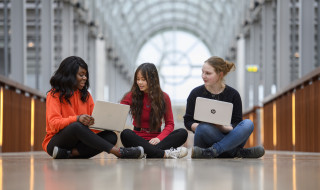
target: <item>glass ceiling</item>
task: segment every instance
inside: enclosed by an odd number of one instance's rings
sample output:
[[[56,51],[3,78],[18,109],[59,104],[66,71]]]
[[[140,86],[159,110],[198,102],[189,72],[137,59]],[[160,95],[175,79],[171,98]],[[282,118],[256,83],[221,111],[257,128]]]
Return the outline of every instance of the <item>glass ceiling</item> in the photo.
[[[247,10],[252,2],[251,0],[98,0],[94,1],[90,0],[81,0],[85,3],[85,7],[89,7],[92,16],[99,27],[100,32],[104,37],[107,43],[108,48],[112,50],[112,57],[116,57],[118,64],[121,64],[128,75],[132,76],[140,55],[141,50],[149,43],[163,33],[181,31],[187,33],[198,39],[199,43],[204,45],[208,55],[217,55],[222,57],[226,57],[231,47],[234,47],[237,35],[241,33],[240,29],[246,17]],[[160,73],[168,84],[175,83],[180,80],[184,81],[186,77],[181,75],[182,79],[176,79],[173,83],[170,77]],[[158,64],[159,69],[168,62],[161,60]],[[166,51],[164,55],[168,55],[171,53]],[[178,78],[175,74],[172,78]],[[170,54],[177,54],[175,51]]]
[[[108,37],[107,41],[112,47],[116,47],[118,55],[122,62],[131,65],[135,63],[139,52],[143,45],[153,36],[164,31],[173,30],[181,30],[191,33],[200,39],[208,48],[211,54],[224,56],[232,44],[236,36],[239,32],[237,29],[244,19],[246,10],[249,6],[250,0],[97,0],[93,11],[92,11],[99,25],[103,28],[101,32]],[[85,3],[90,8],[92,0],[86,0]]]

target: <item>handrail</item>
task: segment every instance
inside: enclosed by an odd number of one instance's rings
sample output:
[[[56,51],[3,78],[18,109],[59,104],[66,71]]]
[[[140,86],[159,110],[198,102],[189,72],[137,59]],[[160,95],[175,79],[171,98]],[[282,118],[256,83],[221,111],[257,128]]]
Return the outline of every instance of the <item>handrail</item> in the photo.
[[[35,89],[33,89],[29,87],[23,85],[2,75],[0,75],[0,84],[3,84],[3,86],[9,86],[9,88],[17,89],[24,92],[29,93],[31,95],[37,96],[37,97],[46,99],[46,95],[43,93]]]
[[[262,108],[259,106],[254,106],[250,108],[242,112],[244,113],[241,115],[245,115],[256,111],[256,110]]]
[[[42,142],[46,132],[45,125],[46,127],[46,99],[45,94],[35,89],[33,89],[17,82],[0,75],[0,152],[10,152],[33,151],[37,151],[42,150]]]
[[[265,104],[275,99],[289,91],[291,91],[300,86],[311,80],[314,80],[314,78],[319,77],[320,77],[320,67],[319,67],[314,70],[306,75],[294,81],[289,85],[281,90],[275,94],[268,96],[263,100],[263,104]]]

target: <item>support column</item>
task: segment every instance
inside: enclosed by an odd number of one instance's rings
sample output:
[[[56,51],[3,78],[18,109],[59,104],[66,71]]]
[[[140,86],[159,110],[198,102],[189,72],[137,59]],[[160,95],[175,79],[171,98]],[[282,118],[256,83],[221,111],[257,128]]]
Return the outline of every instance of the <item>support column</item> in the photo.
[[[276,69],[277,75],[277,91],[278,91],[283,88],[290,84],[290,73],[288,72],[290,67],[290,28],[289,24],[290,22],[289,18],[290,12],[289,6],[290,8],[290,0],[280,0],[278,1],[277,2],[277,47],[277,71]]]
[[[238,40],[237,43],[237,49],[236,66],[237,66],[236,73],[237,78],[236,79],[236,83],[237,89],[241,97],[245,97],[246,93],[245,92],[245,77],[246,73],[245,66],[245,41],[243,35],[241,35]],[[244,107],[243,105],[242,107]]]
[[[247,71],[245,71],[245,81],[249,81],[248,82],[245,86],[245,95],[246,96],[242,97],[244,103],[242,104],[244,105],[243,110],[249,109],[250,95],[251,92],[250,91],[249,84],[250,78]],[[245,37],[244,41],[245,45],[245,55],[246,65],[252,63],[250,57],[251,51],[250,34],[247,34]]]
[[[62,13],[62,59],[64,59],[69,56],[74,55],[74,21],[73,23],[74,17],[74,9],[69,3],[65,3],[63,4]]]
[[[10,16],[11,20],[11,73],[9,77],[22,84],[26,85],[26,70],[27,66],[26,55],[26,16],[25,1],[23,0],[19,0],[21,1],[11,1],[11,12]]]
[[[90,88],[91,96],[92,94],[94,101],[97,97],[96,90],[96,81],[97,81],[95,76],[96,76],[97,61],[98,57],[96,57],[96,48],[98,41],[97,43],[97,38],[93,36],[90,36],[88,39],[88,58],[86,62],[87,62],[90,75]],[[99,99],[102,100],[104,99]]]
[[[105,82],[110,80],[105,78],[109,76],[107,69],[108,71],[108,64],[106,64],[105,42],[104,40],[96,39],[95,41],[96,45],[95,58],[96,60],[94,64],[95,68],[95,90],[94,88],[95,95],[97,100],[104,100],[108,101],[105,99],[106,95],[104,93],[107,82]]]
[[[77,30],[74,32],[77,33],[77,53],[76,51],[77,56],[81,57],[82,58],[86,61],[87,61],[86,59],[85,52],[88,52],[86,51],[85,51],[84,40],[85,42],[84,36],[85,38],[84,29],[84,23],[82,23],[82,22],[78,20],[78,23]]]
[[[314,5],[314,1],[300,1],[299,22],[299,44],[300,58],[299,62],[300,70],[299,77],[301,77],[307,74],[313,70],[314,70],[316,64],[315,57],[315,27],[314,22],[315,18]]]
[[[88,61],[89,57],[89,41],[88,43],[89,39],[89,28],[87,27],[89,27],[86,23],[84,24],[83,25],[83,52],[84,50],[83,56],[84,60]]]
[[[268,1],[263,5],[262,10],[262,44],[263,42],[262,49],[262,65],[261,72],[263,80],[264,93],[264,97],[271,95],[271,89],[273,82],[273,75],[274,75],[272,67],[273,61],[273,48],[274,42],[273,35],[275,31],[274,30],[272,26],[273,18],[272,7],[271,2]]]
[[[252,49],[253,55],[252,54],[253,60],[252,64],[257,66],[260,67],[261,65],[261,41],[260,37],[261,33],[261,23],[260,25],[261,20],[260,19],[256,19],[258,20],[255,20],[251,27],[252,29],[252,40],[254,45],[253,45]],[[261,73],[259,69],[258,72],[253,72],[248,74],[252,75],[252,79],[253,95],[253,99],[251,107],[258,105],[259,105],[259,91],[260,77]]]
[[[117,91],[117,85],[116,87],[117,80],[116,82],[118,75],[117,70],[114,63],[114,60],[110,59],[112,60],[108,60],[107,66],[108,74],[107,80],[109,88],[109,100],[113,102],[115,102],[116,98],[116,93],[117,95],[116,89]]]
[[[9,73],[9,55],[8,57],[9,51],[9,43],[8,24],[9,19],[8,16],[8,0],[4,0],[3,2],[4,8],[3,6],[4,18],[3,26],[4,38],[4,46],[3,44],[4,52],[4,60],[3,66],[0,62],[0,67],[1,69],[0,74],[2,74],[7,77],[8,77]]]
[[[40,84],[40,91],[45,92],[46,92],[50,89],[50,85],[49,82],[52,75],[54,71],[54,19],[53,0],[46,0],[41,2],[42,6],[41,15],[41,65],[40,79],[41,77]]]

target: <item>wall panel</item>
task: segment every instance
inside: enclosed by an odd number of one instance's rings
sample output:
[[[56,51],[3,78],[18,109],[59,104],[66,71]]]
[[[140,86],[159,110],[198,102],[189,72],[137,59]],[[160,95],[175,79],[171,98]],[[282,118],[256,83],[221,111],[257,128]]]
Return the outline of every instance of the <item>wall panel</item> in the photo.
[[[315,112],[315,118],[314,123],[315,123],[314,127],[314,132],[313,136],[315,144],[314,149],[315,152],[320,152],[320,97],[319,99],[320,93],[320,80],[318,79],[314,81],[315,91],[315,109],[314,114]]]
[[[296,117],[296,144],[295,149],[296,151],[300,151],[307,150],[306,137],[307,139],[306,121],[306,109],[305,102],[306,96],[304,88],[300,88],[296,90],[296,96],[295,94],[296,100],[296,109],[295,113]]]
[[[42,101],[38,99],[35,99],[35,120],[34,139],[34,145],[33,149],[34,151],[38,151],[42,150],[42,142],[46,134],[46,105],[45,101]]]
[[[15,92],[6,88],[4,91],[4,114],[3,137],[3,141],[2,152],[10,152],[31,151],[30,142],[31,110],[31,98]]]
[[[276,149],[279,150],[293,150],[292,141],[292,95],[291,93],[287,93],[276,100],[277,108],[277,142]]]
[[[263,112],[264,116],[263,126],[264,124],[263,131],[264,129],[263,135],[264,133],[264,146],[266,150],[274,150],[273,141],[273,106],[272,102],[264,105],[264,110]]]

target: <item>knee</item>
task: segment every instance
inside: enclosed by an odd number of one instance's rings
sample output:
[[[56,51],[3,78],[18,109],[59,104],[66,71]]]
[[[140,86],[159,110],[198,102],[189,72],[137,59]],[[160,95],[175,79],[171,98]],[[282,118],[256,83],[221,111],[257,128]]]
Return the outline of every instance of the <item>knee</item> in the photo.
[[[200,123],[196,129],[195,131],[195,135],[199,135],[201,136],[205,134],[206,134],[210,127],[211,128],[213,127],[208,125],[210,124],[202,123]]]
[[[77,131],[78,130],[84,127],[85,127],[82,123],[78,122],[74,122],[72,123],[63,129],[66,130]]]
[[[110,132],[108,139],[111,144],[115,145],[117,142],[118,138],[115,132]]]
[[[186,130],[182,128],[176,130],[180,132],[179,133],[183,139],[187,139],[188,135],[188,134],[187,130]]]
[[[254,129],[254,125],[252,121],[248,119],[246,119],[242,121],[243,125],[242,123],[243,126],[242,127],[247,131],[251,133],[252,133]]]
[[[120,138],[123,139],[125,139],[133,133],[133,131],[129,129],[124,129],[120,134]]]

